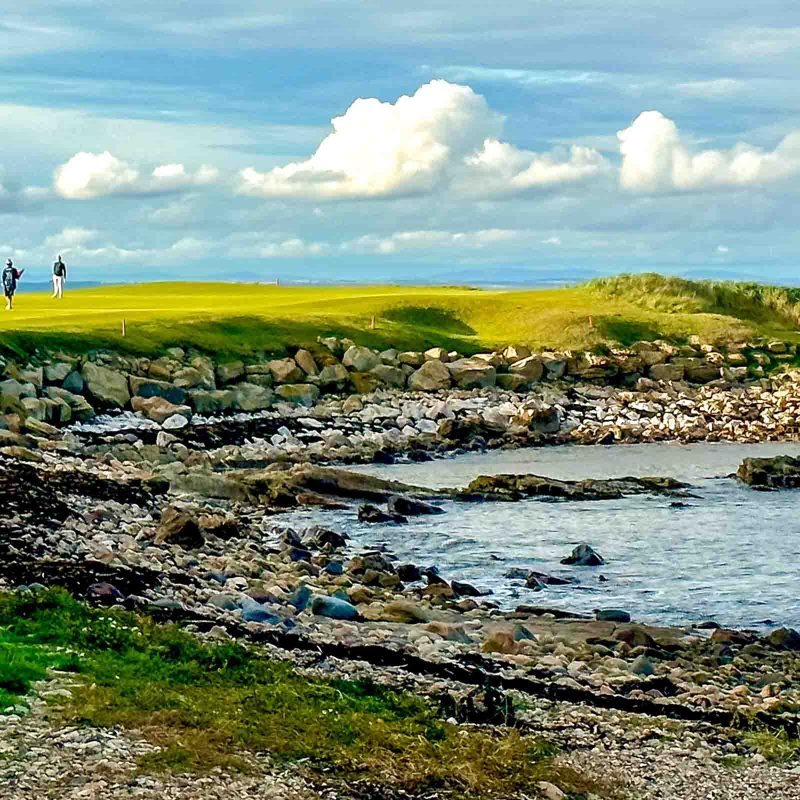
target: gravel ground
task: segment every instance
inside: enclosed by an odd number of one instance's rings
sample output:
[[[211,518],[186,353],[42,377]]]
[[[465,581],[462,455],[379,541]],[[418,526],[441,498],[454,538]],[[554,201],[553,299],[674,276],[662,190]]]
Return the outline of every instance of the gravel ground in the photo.
[[[626,797],[637,800],[797,800],[800,796],[800,767],[788,765],[772,765],[752,760],[743,766],[727,767],[715,761],[678,749],[651,748],[638,746],[625,750],[576,752],[563,757],[561,761],[579,770],[599,775],[625,788]]]

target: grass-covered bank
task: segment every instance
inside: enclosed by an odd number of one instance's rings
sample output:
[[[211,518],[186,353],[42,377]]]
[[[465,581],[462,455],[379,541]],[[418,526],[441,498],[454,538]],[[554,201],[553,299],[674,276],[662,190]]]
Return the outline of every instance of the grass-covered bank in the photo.
[[[39,594],[0,594],[0,707],[23,702],[33,683],[46,677],[51,669],[68,670],[81,677],[62,713],[66,722],[133,729],[161,749],[140,761],[140,770],[203,772],[213,768],[249,769],[253,753],[267,753],[277,765],[301,762],[311,774],[362,779],[416,793],[435,789],[454,797],[487,798],[531,791],[541,779],[557,783],[574,798],[598,786],[569,770],[554,768],[551,759],[556,750],[544,740],[510,731],[458,727],[442,721],[424,700],[367,682],[307,679],[285,664],[274,662],[237,644],[207,644],[174,627],[157,625],[148,619],[123,612],[93,609],[58,590]]]
[[[350,337],[368,346],[419,349],[434,345],[450,347],[466,353],[513,343],[537,347],[591,349],[603,344],[629,344],[636,340],[662,338],[679,341],[695,333],[710,341],[740,340],[757,335],[794,339],[800,314],[799,290],[762,287],[753,284],[698,282],[648,275],[606,279],[570,288],[517,291],[492,291],[447,287],[279,287],[250,284],[166,283],[85,289],[69,292],[61,303],[44,294],[20,295],[15,310],[0,317],[0,347],[9,352],[28,353],[36,347],[82,352],[103,347],[145,355],[158,353],[173,345],[189,345],[210,353],[245,356],[313,343],[318,336]],[[122,338],[122,320],[126,321],[126,337]]]

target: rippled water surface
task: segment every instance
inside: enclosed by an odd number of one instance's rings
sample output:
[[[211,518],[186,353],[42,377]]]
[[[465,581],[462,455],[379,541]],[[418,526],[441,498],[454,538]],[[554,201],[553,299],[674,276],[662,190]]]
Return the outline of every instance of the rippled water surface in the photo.
[[[685,446],[666,444],[602,447],[566,447],[496,452],[427,463],[363,467],[361,471],[429,487],[462,486],[478,475],[509,472],[537,474],[566,479],[656,475],[670,476],[692,483],[697,499],[686,500],[686,508],[673,508],[671,498],[644,496],[597,502],[556,502],[526,501],[515,503],[445,504],[446,515],[417,518],[402,526],[360,524],[353,512],[310,512],[292,516],[299,523],[311,519],[348,531],[357,546],[372,547],[383,544],[400,559],[424,565],[436,564],[445,577],[465,580],[494,593],[494,599],[506,606],[526,603],[586,612],[602,606],[628,609],[637,619],[673,623],[712,619],[727,625],[760,627],[771,624],[800,626],[800,492],[755,492],[728,478],[745,456],[800,455],[800,444],[768,444],[758,445],[708,444]],[[504,574],[515,566],[578,579],[577,584],[534,592]],[[560,566],[560,560],[579,542],[590,542],[608,563],[595,569]]]

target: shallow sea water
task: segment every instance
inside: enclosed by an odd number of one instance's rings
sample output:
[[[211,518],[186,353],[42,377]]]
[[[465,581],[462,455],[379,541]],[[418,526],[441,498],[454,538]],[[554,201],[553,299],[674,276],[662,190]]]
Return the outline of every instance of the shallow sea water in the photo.
[[[480,474],[531,473],[566,479],[656,475],[673,477],[691,483],[697,498],[685,501],[687,508],[673,508],[671,498],[645,496],[593,502],[444,503],[447,514],[413,519],[405,526],[359,524],[355,512],[301,512],[281,518],[287,524],[322,523],[348,532],[357,548],[384,546],[400,560],[438,567],[444,577],[468,581],[491,594],[504,608],[526,603],[581,612],[610,607],[626,608],[637,620],[676,624],[712,619],[724,625],[761,628],[776,625],[800,626],[800,491],[763,493],[747,488],[729,477],[745,456],[800,455],[800,443],[767,443],[759,445],[717,444],[659,444],[600,447],[571,446],[495,452],[416,464],[371,465],[358,470],[427,487],[463,486]],[[577,579],[577,583],[535,592],[504,574],[514,566]],[[558,563],[579,542],[589,542],[608,563],[596,568],[571,568]]]

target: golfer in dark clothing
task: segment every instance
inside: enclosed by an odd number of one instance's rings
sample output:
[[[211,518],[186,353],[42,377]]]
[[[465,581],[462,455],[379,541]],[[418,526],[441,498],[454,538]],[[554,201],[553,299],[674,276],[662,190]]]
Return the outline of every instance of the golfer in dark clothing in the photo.
[[[62,259],[60,254],[53,266],[53,298],[63,298],[63,288],[66,281],[67,273],[66,266]]]
[[[13,265],[12,259],[8,259],[2,274],[2,283],[4,292],[6,299],[6,310],[12,310],[13,306],[13,298],[16,291],[18,281],[24,272],[24,270],[17,270]]]

